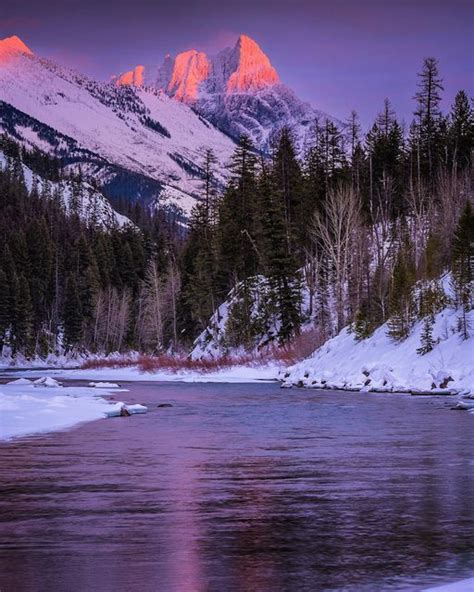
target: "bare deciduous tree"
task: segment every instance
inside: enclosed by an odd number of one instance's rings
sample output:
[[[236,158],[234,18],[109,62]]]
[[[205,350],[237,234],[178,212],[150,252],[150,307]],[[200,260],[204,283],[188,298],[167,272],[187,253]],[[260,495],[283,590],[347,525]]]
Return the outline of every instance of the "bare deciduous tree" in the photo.
[[[95,348],[100,351],[120,351],[124,345],[125,339],[129,326],[130,317],[131,297],[129,290],[126,289],[120,292],[115,288],[109,287],[99,292],[96,298],[94,314],[94,328],[93,339]]]
[[[329,191],[325,206],[324,213],[317,211],[314,217],[312,231],[312,240],[322,250],[332,276],[337,318],[337,331],[341,330],[346,322],[345,308],[350,266],[353,256],[355,243],[361,226],[361,210],[359,196],[351,189],[341,185],[337,189]]]

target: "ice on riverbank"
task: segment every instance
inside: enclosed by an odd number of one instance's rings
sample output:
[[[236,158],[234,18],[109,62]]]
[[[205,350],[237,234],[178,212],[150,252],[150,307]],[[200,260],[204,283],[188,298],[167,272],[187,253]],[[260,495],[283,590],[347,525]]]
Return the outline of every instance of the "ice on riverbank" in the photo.
[[[96,420],[108,416],[110,411],[116,408],[118,404],[109,402],[102,397],[108,393],[107,389],[76,387],[63,387],[53,378],[46,376],[35,382],[22,378],[5,385],[0,385],[0,440],[8,440],[16,437],[48,432],[71,427],[79,423]],[[128,408],[130,414],[144,411],[133,405]]]

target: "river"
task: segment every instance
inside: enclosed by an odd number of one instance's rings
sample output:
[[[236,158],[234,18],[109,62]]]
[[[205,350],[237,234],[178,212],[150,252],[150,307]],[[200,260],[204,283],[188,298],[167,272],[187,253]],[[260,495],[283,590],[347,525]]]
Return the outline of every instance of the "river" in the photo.
[[[149,406],[149,414],[95,421],[64,431],[0,444],[0,591],[5,592],[260,592],[340,590],[351,591],[415,590],[474,575],[474,417],[466,412],[452,411],[450,398],[279,389],[277,384],[219,384],[127,383],[128,393],[115,393],[115,399]]]

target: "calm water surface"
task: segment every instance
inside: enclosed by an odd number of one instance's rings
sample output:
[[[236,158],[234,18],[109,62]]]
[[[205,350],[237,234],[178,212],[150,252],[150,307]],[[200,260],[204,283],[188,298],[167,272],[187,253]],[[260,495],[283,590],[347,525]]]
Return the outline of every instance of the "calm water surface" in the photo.
[[[474,416],[452,410],[448,399],[279,389],[276,384],[230,385],[136,383],[127,386],[129,393],[116,393],[115,398],[149,405],[148,415],[100,420],[63,432],[23,439],[0,446],[0,592],[255,592],[340,590],[357,591],[414,590],[474,575]],[[157,408],[159,403],[172,403],[172,408]]]

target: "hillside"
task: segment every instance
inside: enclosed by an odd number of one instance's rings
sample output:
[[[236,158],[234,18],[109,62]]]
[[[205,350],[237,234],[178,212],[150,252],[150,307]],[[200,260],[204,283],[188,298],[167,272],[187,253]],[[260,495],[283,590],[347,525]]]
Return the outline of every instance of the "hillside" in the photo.
[[[83,173],[100,184],[109,195],[154,201],[168,205],[176,206],[187,215],[196,201],[204,172],[200,166],[205,148],[212,148],[218,156],[218,182],[222,183],[224,179],[219,172],[227,162],[234,148],[232,140],[194,112],[186,105],[172,100],[162,93],[151,89],[137,89],[100,83],[45,59],[36,56],[17,37],[0,40],[0,130],[29,148],[33,147],[65,159],[68,166],[76,168],[80,165]]]
[[[43,178],[24,164],[20,164],[26,188],[30,193],[34,187],[38,194],[47,192],[50,196],[57,195],[67,214],[71,214],[76,207],[80,219],[88,225],[94,225],[102,229],[119,228],[126,226],[134,226],[132,222],[125,216],[115,211],[106,197],[87,182],[75,182],[71,180],[50,181]],[[7,171],[11,161],[0,148],[0,171]]]
[[[474,335],[464,340],[457,330],[459,311],[448,306],[435,316],[433,328],[433,337],[435,344],[432,351],[422,355],[416,351],[420,348],[424,322],[418,321],[407,338],[399,343],[392,340],[388,334],[388,327],[386,323],[380,327],[367,339],[357,340],[355,335],[347,328],[319,348],[308,358],[281,373],[282,384],[287,387],[296,386],[315,388],[350,390],[365,392],[373,391],[394,392],[455,392],[474,393]],[[469,323],[474,326],[474,311],[469,312]]]

